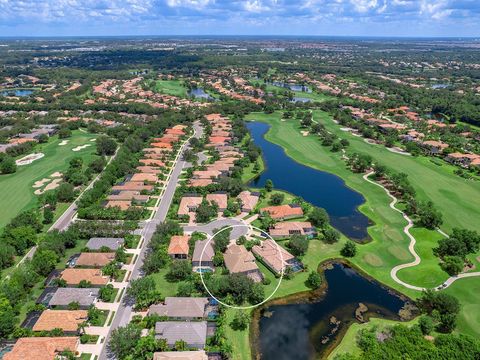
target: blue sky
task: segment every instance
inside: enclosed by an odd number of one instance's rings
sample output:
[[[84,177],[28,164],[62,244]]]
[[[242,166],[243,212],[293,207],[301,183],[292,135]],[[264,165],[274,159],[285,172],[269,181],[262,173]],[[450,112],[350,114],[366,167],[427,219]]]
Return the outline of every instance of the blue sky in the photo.
[[[480,36],[480,0],[204,0],[0,0],[0,36],[139,35],[327,35],[387,36]]]

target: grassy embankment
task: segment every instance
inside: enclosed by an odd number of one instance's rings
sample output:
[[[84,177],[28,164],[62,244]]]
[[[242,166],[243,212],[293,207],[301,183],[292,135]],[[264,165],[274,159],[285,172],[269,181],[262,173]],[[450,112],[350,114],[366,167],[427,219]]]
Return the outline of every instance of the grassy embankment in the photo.
[[[85,164],[93,159],[95,155],[95,143],[89,140],[96,138],[97,134],[89,134],[77,130],[72,132],[72,137],[67,139],[68,143],[62,146],[58,145],[63,141],[56,136],[50,139],[48,143],[37,145],[33,152],[46,154],[43,158],[36,160],[29,165],[19,166],[14,174],[4,175],[0,175],[0,203],[5,206],[0,206],[0,228],[4,227],[12,218],[22,211],[34,207],[37,201],[37,195],[33,194],[35,190],[32,186],[35,182],[48,177],[55,172],[60,172],[64,171],[68,168],[70,160],[75,157],[82,157]],[[60,214],[67,209],[67,204],[59,204],[55,215],[57,219]],[[87,144],[92,145],[77,152],[72,151],[73,148]]]
[[[368,229],[372,239],[370,243],[358,246],[358,255],[353,259],[353,263],[378,280],[412,297],[418,296],[419,292],[407,289],[394,282],[390,276],[390,269],[396,265],[413,260],[407,249],[409,241],[402,230],[406,223],[400,214],[389,208],[390,200],[382,189],[366,182],[359,174],[354,174],[347,169],[339,153],[332,153],[329,148],[323,147],[315,136],[303,136],[296,120],[281,121],[281,113],[269,114],[258,113],[249,115],[247,119],[263,121],[273,126],[266,135],[267,140],[277,143],[286,149],[287,154],[300,163],[338,175],[343,178],[348,186],[363,194],[367,201],[359,209],[376,223]],[[349,150],[368,153],[396,171],[407,173],[421,200],[431,199],[444,216],[444,224],[442,228],[447,231],[454,227],[463,227],[480,231],[480,224],[474,220],[480,217],[480,209],[470,200],[477,197],[480,192],[480,184],[460,178],[453,173],[455,168],[447,164],[439,166],[424,157],[415,158],[393,153],[381,146],[367,144],[363,139],[342,131],[325,112],[314,111],[314,119],[321,122],[332,132],[350,141]],[[418,241],[416,248],[423,260],[419,266],[399,272],[399,277],[403,280],[418,286],[428,286],[438,285],[448,277],[441,269],[431,251],[441,237],[438,233],[422,229],[412,229]],[[461,279],[445,291],[457,296],[463,305],[459,320],[458,331],[478,336],[480,330],[478,310],[480,301],[478,279]],[[479,262],[472,256],[477,269]]]

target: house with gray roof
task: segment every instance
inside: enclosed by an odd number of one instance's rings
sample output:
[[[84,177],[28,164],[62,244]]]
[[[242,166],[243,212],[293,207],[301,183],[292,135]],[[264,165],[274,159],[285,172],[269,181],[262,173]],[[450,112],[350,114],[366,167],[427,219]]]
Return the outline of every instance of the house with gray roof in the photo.
[[[203,349],[205,346],[207,334],[207,321],[196,322],[174,321],[167,321],[165,322],[156,322],[155,329],[156,339],[165,339],[169,347],[174,347],[175,343],[181,340],[185,341],[188,347],[194,349]]]
[[[148,312],[148,315],[155,314],[162,316],[166,316],[171,319],[180,320],[199,320],[207,317],[207,307],[209,303],[208,299],[205,297],[198,298],[190,297],[166,297],[164,303],[164,304],[151,305]]]
[[[68,306],[71,302],[78,302],[81,308],[87,308],[96,302],[99,295],[99,288],[58,288],[53,295],[48,303],[49,306],[64,307]]]
[[[96,237],[94,238],[89,238],[91,239],[87,242],[86,247],[91,250],[99,250],[103,248],[107,248],[111,250],[116,250],[124,245],[125,240],[123,239],[125,238],[109,238],[105,237],[105,238]]]
[[[212,241],[204,240],[196,240],[192,260],[193,271],[197,272],[206,271],[214,271],[214,266],[213,259],[215,254],[213,246]],[[201,255],[203,250],[203,256]]]

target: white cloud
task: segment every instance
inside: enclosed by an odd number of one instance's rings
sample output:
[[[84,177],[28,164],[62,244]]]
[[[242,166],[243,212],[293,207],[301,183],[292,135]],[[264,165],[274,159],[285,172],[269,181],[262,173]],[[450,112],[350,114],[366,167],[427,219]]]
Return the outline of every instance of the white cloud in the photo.
[[[211,4],[215,4],[215,0],[167,0],[167,5],[171,7],[182,7],[198,9],[202,9]]]
[[[351,3],[354,7],[356,11],[361,12],[366,12],[377,7],[378,3],[377,0],[350,0]]]
[[[249,0],[244,3],[244,8],[246,11],[251,12],[258,13],[270,10],[270,8],[262,3],[262,1],[258,0]]]

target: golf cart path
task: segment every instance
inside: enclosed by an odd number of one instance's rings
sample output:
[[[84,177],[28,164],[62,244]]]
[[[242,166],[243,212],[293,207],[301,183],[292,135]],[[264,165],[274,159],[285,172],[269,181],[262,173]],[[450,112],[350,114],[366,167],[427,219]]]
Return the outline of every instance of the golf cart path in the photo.
[[[407,222],[407,224],[402,231],[409,237],[410,241],[408,249],[414,258],[413,262],[398,265],[391,269],[390,275],[394,281],[410,289],[420,291],[426,290],[427,288],[415,286],[407,283],[398,278],[397,274],[400,270],[416,266],[421,263],[421,257],[415,252],[416,238],[410,233],[410,229],[414,226],[413,221],[402,211],[395,207],[398,199],[390,193],[390,191],[382,185],[375,182],[369,179],[369,176],[375,172],[371,171],[363,176],[363,179],[370,183],[382,188],[392,200],[389,206],[394,210],[400,213]],[[471,272],[469,273],[463,273],[449,278],[443,283],[434,288],[437,291],[448,287],[457,280],[465,278],[480,276],[480,272]],[[448,238],[448,235],[440,229],[436,230],[444,236]]]

